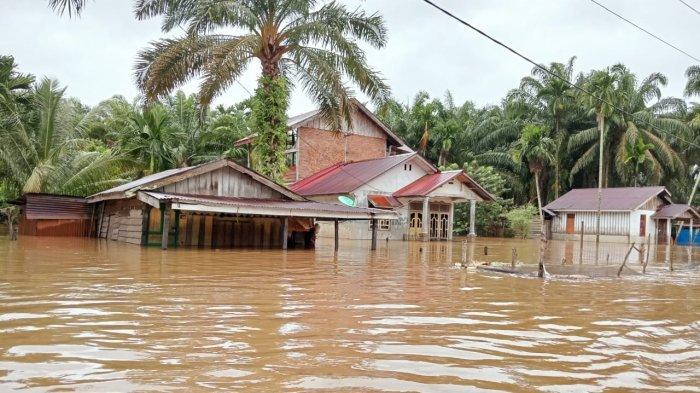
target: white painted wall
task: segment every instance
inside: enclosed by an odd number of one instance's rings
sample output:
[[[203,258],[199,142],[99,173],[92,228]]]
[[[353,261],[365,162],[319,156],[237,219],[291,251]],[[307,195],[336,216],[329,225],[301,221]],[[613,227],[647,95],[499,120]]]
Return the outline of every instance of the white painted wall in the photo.
[[[444,184],[433,191],[429,195],[429,197],[450,197],[468,199],[470,200],[473,199],[479,202],[484,200],[480,197],[470,189],[469,189],[467,185],[456,179],[454,179],[451,185],[449,182]]]

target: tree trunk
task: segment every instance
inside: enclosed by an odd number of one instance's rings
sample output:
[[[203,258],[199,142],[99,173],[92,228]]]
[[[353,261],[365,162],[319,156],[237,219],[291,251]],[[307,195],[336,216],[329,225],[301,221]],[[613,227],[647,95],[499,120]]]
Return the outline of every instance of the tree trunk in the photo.
[[[543,216],[541,198],[540,186],[539,181],[539,171],[535,171],[534,173],[535,179],[535,183],[537,199],[539,215],[542,222],[544,221]]]

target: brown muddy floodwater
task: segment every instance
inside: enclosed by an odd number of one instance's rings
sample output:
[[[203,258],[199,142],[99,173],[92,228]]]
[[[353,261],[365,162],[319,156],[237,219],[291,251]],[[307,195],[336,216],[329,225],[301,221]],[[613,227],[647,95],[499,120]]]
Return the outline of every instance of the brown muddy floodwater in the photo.
[[[203,391],[207,390],[278,391],[382,391],[421,392],[540,391],[563,392],[632,391],[700,391],[700,271],[688,267],[686,248],[672,249],[675,270],[669,273],[663,248],[655,251],[649,275],[619,279],[577,280],[539,279],[477,273],[453,267],[461,259],[461,243],[380,243],[378,252],[370,254],[368,242],[342,242],[339,254],[334,256],[331,243],[323,240],[316,251],[170,249],[166,251],[91,239],[22,238],[15,243],[0,239],[0,391]],[[517,247],[521,260],[534,260],[535,241],[478,239],[472,251],[476,260],[510,260],[511,247]],[[551,242],[548,260],[577,259],[577,244]],[[612,265],[622,247],[603,246]],[[483,245],[489,246],[489,255],[483,255]],[[700,261],[699,250],[691,257]],[[639,260],[630,264],[638,270]]]

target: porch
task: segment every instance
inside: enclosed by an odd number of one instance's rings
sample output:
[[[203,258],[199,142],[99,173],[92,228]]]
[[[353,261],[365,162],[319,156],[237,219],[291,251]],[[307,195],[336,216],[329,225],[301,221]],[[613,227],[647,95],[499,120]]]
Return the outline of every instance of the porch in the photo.
[[[409,211],[408,216],[409,220],[408,237],[409,240],[452,240],[454,228],[454,212],[455,204],[467,202],[467,200],[449,198],[431,197],[426,197],[418,199],[413,199],[408,202]],[[469,236],[476,236],[475,225],[475,218],[476,200],[468,200],[470,203],[470,213]]]

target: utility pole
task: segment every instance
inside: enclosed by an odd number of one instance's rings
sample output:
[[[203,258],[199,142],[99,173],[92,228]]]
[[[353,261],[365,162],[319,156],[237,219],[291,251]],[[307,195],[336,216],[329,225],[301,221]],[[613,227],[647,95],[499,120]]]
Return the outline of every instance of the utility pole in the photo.
[[[598,187],[597,194],[597,203],[596,226],[595,260],[597,263],[599,254],[600,232],[601,213],[602,201],[603,173],[603,164],[604,142],[604,116],[601,111],[598,115],[600,117],[598,123],[600,128],[599,155]]]

